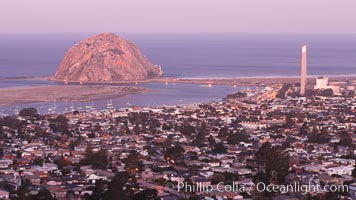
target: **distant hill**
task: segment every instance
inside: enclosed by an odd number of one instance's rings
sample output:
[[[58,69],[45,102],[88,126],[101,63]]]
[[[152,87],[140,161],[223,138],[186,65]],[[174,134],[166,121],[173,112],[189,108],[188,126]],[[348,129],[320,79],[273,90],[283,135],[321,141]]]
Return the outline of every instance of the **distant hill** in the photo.
[[[90,82],[128,81],[141,80],[160,77],[163,73],[160,66],[152,64],[149,60],[140,50],[135,44],[113,33],[102,33],[88,38],[69,49],[64,56],[55,74],[55,79],[63,81]]]

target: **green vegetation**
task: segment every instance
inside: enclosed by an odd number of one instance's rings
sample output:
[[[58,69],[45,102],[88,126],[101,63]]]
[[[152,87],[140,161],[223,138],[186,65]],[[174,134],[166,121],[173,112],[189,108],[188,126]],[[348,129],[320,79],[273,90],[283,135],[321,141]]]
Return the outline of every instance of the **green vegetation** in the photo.
[[[273,146],[268,142],[262,145],[256,153],[256,158],[260,166],[264,166],[264,174],[260,173],[258,178],[257,179],[265,181],[267,179],[263,178],[265,176],[269,179],[274,181],[278,183],[283,183],[285,177],[288,173],[289,163],[289,156],[288,154],[282,146]]]
[[[33,117],[38,116],[38,115],[37,111],[38,112],[36,108],[31,107],[29,108],[25,108],[23,109],[19,112],[19,116],[28,117]]]
[[[89,144],[85,152],[85,158],[80,161],[80,165],[92,165],[93,168],[98,169],[106,169],[106,167],[108,163],[108,159],[105,150],[99,150],[98,152],[94,153],[91,146]]]

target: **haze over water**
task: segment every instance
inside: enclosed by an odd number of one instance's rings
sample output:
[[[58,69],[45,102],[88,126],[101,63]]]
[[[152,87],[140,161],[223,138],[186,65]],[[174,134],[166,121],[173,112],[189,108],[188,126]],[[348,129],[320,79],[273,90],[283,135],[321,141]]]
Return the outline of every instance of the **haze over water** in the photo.
[[[308,75],[335,75],[356,74],[356,35],[311,35],[289,34],[256,34],[222,33],[125,33],[120,35],[136,43],[154,64],[160,64],[165,72],[165,76],[185,78],[212,78],[259,76],[298,76],[300,63],[300,47],[304,44],[308,44]],[[53,75],[67,49],[89,36],[94,34],[75,33],[49,34],[0,34],[0,77],[37,76],[44,76]]]

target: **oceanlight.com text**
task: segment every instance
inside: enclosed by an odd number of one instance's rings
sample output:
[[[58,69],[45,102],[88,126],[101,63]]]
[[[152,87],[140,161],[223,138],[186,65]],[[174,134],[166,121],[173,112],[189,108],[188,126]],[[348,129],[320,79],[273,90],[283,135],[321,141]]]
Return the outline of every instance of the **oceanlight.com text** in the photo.
[[[313,183],[311,178],[308,184],[303,184],[296,182],[292,184],[280,185],[266,184],[262,182],[255,184],[245,185],[247,184],[240,184],[234,181],[232,185],[227,185],[223,182],[213,185],[207,184],[202,182],[198,182],[194,184],[190,184],[187,182],[180,182],[176,184],[170,183],[166,184],[165,188],[168,190],[175,190],[179,192],[198,193],[210,193],[215,191],[220,192],[235,192],[237,193],[242,192],[246,192],[250,193],[251,191],[255,190],[259,192],[280,193],[296,192],[297,193],[306,194],[312,192],[348,192],[350,188],[346,185],[336,185],[330,184],[322,185]]]

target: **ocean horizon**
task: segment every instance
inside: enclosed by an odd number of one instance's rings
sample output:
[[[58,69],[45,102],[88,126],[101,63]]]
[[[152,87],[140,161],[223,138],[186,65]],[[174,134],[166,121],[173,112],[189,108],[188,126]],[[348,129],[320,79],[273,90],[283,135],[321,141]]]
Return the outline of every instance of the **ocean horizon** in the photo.
[[[300,49],[303,44],[308,44],[308,75],[341,75],[356,74],[356,35],[348,34],[341,35],[293,34],[274,34],[270,33],[264,34],[228,33],[118,33],[122,36],[134,42],[153,63],[161,65],[166,77],[191,78],[219,78],[281,76],[298,76],[300,71]],[[7,34],[1,33],[0,38],[0,77],[49,76],[54,74],[65,52],[71,47],[94,33],[27,33]]]

